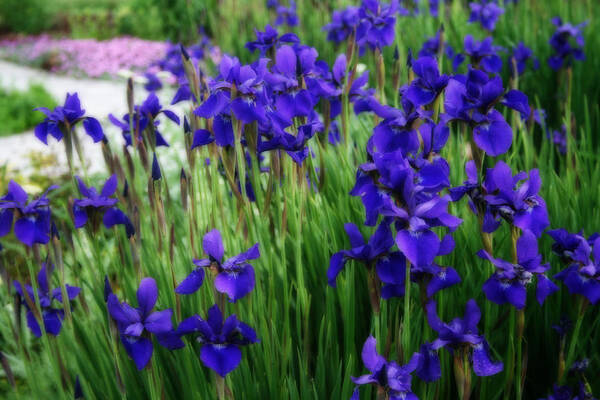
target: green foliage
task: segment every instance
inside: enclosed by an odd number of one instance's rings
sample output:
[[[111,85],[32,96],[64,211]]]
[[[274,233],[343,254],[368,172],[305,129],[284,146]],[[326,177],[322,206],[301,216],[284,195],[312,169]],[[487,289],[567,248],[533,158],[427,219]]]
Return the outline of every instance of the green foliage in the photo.
[[[50,2],[46,0],[2,0],[0,3],[0,31],[30,34],[37,34],[48,28],[52,25],[52,8]]]
[[[10,134],[19,133],[33,128],[44,119],[44,115],[33,109],[37,107],[45,107],[54,108],[57,104],[53,97],[39,84],[33,84],[26,91],[8,90],[0,88],[0,136]]]

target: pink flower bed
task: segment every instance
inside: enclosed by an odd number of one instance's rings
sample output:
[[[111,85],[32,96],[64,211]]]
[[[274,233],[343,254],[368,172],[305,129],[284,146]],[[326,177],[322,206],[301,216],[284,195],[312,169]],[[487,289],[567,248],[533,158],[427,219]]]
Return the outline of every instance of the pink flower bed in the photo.
[[[0,57],[13,59],[28,64],[44,64],[52,72],[86,76],[90,77],[115,76],[120,70],[125,69],[137,72],[143,72],[154,62],[164,57],[168,46],[168,43],[144,40],[131,37],[123,37],[102,41],[91,39],[59,39],[46,35],[41,35],[0,40]]]

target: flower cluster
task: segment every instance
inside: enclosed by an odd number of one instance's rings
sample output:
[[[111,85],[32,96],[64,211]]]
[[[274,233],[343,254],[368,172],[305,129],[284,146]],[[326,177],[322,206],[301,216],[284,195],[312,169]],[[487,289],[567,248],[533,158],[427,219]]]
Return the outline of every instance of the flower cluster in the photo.
[[[8,185],[8,193],[4,196],[0,198],[0,237],[7,235],[13,227],[14,220],[14,233],[18,240],[24,244],[31,247],[35,244],[44,244],[48,243],[50,239],[51,221],[51,211],[49,205],[49,201],[46,196],[49,191],[59,188],[57,186],[52,186],[36,199],[29,201],[29,197],[22,187],[15,182],[11,180]]]
[[[382,3],[378,0],[363,0],[360,7],[348,7],[343,10],[334,12],[331,23],[327,24],[323,29],[328,32],[327,39],[337,43],[341,43],[349,38],[357,44],[362,55],[367,47],[371,49],[381,49],[392,44],[395,36],[396,15],[400,9],[398,0],[391,0],[388,4]]]
[[[24,284],[18,281],[13,282],[14,287],[26,309],[26,316],[27,324],[32,333],[38,338],[42,336],[42,330],[39,322],[43,320],[44,331],[54,336],[58,336],[61,330],[64,317],[64,311],[62,307],[63,299],[62,289],[58,287],[51,290],[49,284],[49,280],[51,276],[54,266],[43,263],[41,268],[37,276],[37,282],[36,291],[30,284]],[[80,292],[81,288],[66,284],[64,289],[67,296],[67,302],[74,300]],[[39,298],[39,304],[41,311],[41,317],[35,305],[36,293]],[[59,309],[54,306],[55,301],[62,305]]]
[[[549,66],[555,70],[559,70],[563,67],[569,67],[574,60],[582,61],[585,57],[583,50],[584,43],[583,28],[587,25],[587,21],[575,26],[569,23],[563,23],[560,17],[556,17],[552,19],[552,23],[556,26],[556,30],[552,36],[549,42],[555,52],[548,60]]]
[[[469,4],[471,11],[468,23],[479,22],[486,31],[493,32],[499,17],[504,13],[504,9],[499,6],[492,0],[483,0],[479,3],[473,2]]]

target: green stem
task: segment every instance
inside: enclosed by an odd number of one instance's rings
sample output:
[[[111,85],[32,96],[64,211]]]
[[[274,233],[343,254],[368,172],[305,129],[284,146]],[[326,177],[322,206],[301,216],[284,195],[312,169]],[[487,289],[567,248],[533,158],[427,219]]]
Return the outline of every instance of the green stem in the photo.
[[[410,274],[410,269],[411,265],[407,260],[405,271],[405,289],[404,298],[403,317],[402,340],[402,344],[404,357],[404,361],[407,362],[410,358],[410,344],[411,340],[410,319],[410,291],[411,287]]]
[[[576,323],[573,332],[566,359],[566,363],[565,368],[569,368],[572,364],[575,358],[575,349],[577,345],[578,340],[582,324],[585,312],[586,304],[586,299],[581,296],[579,300],[578,314]],[[560,384],[563,381],[567,374],[563,374]]]

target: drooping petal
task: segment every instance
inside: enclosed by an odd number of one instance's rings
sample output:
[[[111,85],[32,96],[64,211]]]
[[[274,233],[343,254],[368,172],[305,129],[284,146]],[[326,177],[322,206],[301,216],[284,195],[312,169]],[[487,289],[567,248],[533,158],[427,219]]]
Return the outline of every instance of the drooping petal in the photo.
[[[550,295],[558,290],[558,286],[555,284],[543,274],[539,274],[537,277],[537,283],[536,298],[540,305],[543,305],[544,301],[545,301],[546,297]]]
[[[36,226],[35,222],[28,218],[23,217],[17,220],[14,225],[14,233],[17,238],[23,243],[31,247],[34,244],[36,231]]]
[[[446,267],[448,268],[443,268],[436,274],[432,278],[427,287],[427,296],[432,297],[436,293],[441,290],[452,286],[462,281],[457,271],[450,267]]]
[[[433,232],[429,230],[425,230],[420,232],[416,232],[407,230],[398,231],[396,238],[396,243],[398,247],[412,264],[421,267],[429,266],[433,261],[437,254],[440,245],[440,241],[437,235]]]
[[[203,363],[221,376],[224,377],[238,366],[241,361],[241,350],[236,346],[231,344],[225,345],[205,344],[201,349],[200,354],[200,358]]]
[[[160,334],[168,332],[172,330],[172,326],[171,317],[173,313],[171,309],[164,309],[166,310],[156,311],[152,313],[145,319],[144,323],[144,327],[150,332],[156,334]]]
[[[339,274],[344,267],[346,262],[343,252],[336,252],[331,258],[329,267],[327,273],[328,284],[332,287],[336,288],[336,279]]]
[[[213,142],[215,139],[209,131],[205,129],[199,129],[194,132],[194,134],[191,149],[193,149],[197,147],[206,145]]]
[[[0,237],[6,235],[11,231],[13,222],[13,210],[9,209],[0,209]]]
[[[104,134],[101,126],[97,119],[91,117],[87,117],[83,122],[83,125],[86,132],[93,140],[96,143],[100,141],[104,138]]]
[[[247,264],[238,271],[234,272],[220,272],[215,279],[215,287],[219,292],[227,294],[230,301],[234,302],[243,297],[252,291],[255,285],[255,276],[253,266]]]
[[[512,144],[512,130],[506,121],[498,119],[490,122],[484,125],[478,125],[473,132],[473,138],[478,147],[485,151],[489,156],[497,156],[506,153]]]
[[[490,359],[489,350],[489,345],[484,339],[482,342],[473,346],[473,352],[472,356],[473,362],[473,370],[477,376],[489,376],[497,374],[503,370],[503,365],[502,361],[495,362]]]
[[[188,295],[194,293],[202,286],[205,274],[204,268],[196,268],[179,284],[175,290],[176,294]]]
[[[142,370],[148,363],[152,357],[153,349],[152,340],[143,337],[137,338],[121,336],[121,340],[128,354],[134,361],[138,370]]]
[[[42,335],[41,328],[35,316],[34,316],[33,312],[28,310],[26,315],[27,325],[33,334],[39,339]]]
[[[416,369],[416,373],[418,377],[426,382],[430,382],[437,381],[441,376],[441,369],[440,360],[437,351],[433,350],[433,349],[430,343],[426,343],[421,346],[420,351],[421,356]]]

